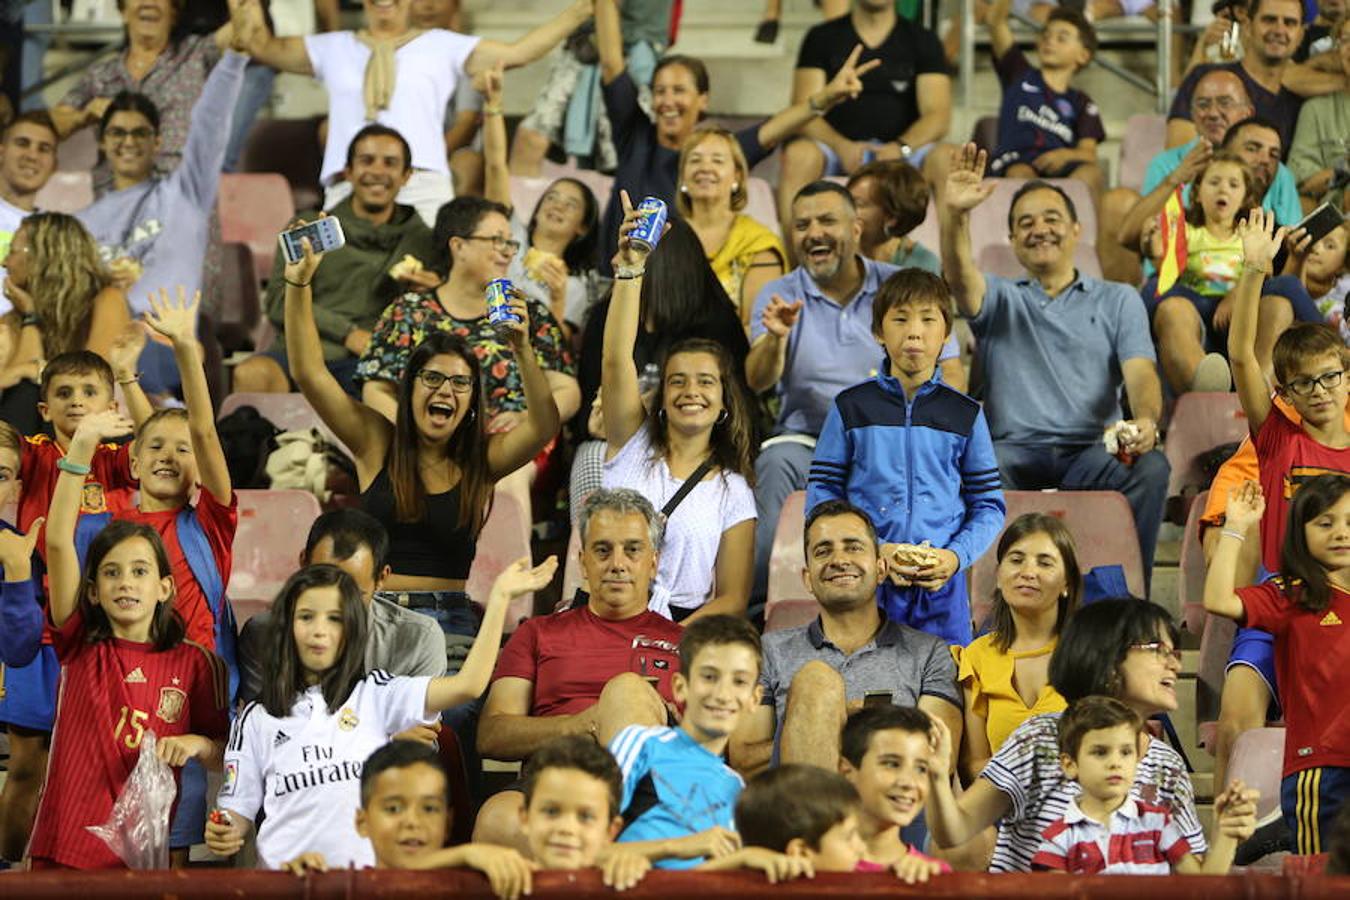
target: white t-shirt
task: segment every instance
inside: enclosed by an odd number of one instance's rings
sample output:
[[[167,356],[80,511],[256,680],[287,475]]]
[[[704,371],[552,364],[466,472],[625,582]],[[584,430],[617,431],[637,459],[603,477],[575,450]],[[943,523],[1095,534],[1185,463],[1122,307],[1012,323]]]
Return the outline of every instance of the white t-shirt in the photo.
[[[3,287],[6,277],[3,262],[7,255],[10,244],[20,224],[31,213],[11,205],[0,197],[0,315],[8,313],[13,306],[3,292]]]
[[[445,111],[468,60],[480,38],[432,28],[402,46],[395,52],[396,70],[395,87],[388,107],[378,113],[377,121],[400,132],[411,146],[413,167],[449,175],[442,125]],[[364,73],[371,53],[350,30],[305,36],[305,47],[316,77],[323,83],[329,94],[329,128],[320,181],[328,185],[345,167],[348,146],[359,130],[367,124],[363,97]]]
[[[247,704],[234,723],[225,752],[224,781],[217,801],[221,808],[255,821],[260,807],[267,811],[257,838],[258,861],[262,868],[273,869],[305,852],[321,852],[331,868],[374,866],[375,860],[369,841],[357,835],[353,818],[360,803],[360,776],[365,760],[395,734],[419,724],[433,724],[437,718],[424,715],[429,677],[396,677],[378,669],[365,675],[336,713],[330,715],[319,687],[312,687],[298,697],[289,715],[279,721],[258,701]]]
[[[711,600],[717,556],[723,532],[739,523],[757,518],[753,492],[743,476],[734,473],[717,472],[693,488],[676,509],[667,522],[649,608],[662,615],[670,616],[669,607],[694,610]],[[603,486],[607,488],[625,487],[639,491],[659,511],[680,488],[684,480],[672,476],[665,458],[653,460],[645,423],[613,458],[604,464]]]

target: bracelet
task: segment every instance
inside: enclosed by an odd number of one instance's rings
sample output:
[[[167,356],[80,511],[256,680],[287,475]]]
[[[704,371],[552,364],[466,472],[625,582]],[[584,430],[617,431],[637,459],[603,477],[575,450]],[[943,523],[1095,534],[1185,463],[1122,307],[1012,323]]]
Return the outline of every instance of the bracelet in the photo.
[[[20,319],[21,327],[41,327],[42,321],[40,316],[33,312],[23,313]]]
[[[1241,533],[1226,528],[1221,530],[1221,536],[1226,536],[1234,538],[1241,542],[1245,542],[1245,535]]]
[[[125,385],[139,382],[142,373],[136,372],[129,377],[117,380],[117,384],[121,385]]]
[[[73,462],[63,457],[57,460],[56,466],[61,471],[80,476],[86,476],[90,474],[92,468],[88,465],[84,465]]]
[[[484,115],[503,115],[503,110],[502,106],[498,104],[499,105],[486,105],[481,109]]]
[[[632,280],[642,278],[645,272],[645,267],[625,266],[619,266],[615,268],[615,276],[616,280]]]
[[[1263,275],[1271,275],[1273,272],[1273,266],[1270,268],[1264,268],[1254,265],[1248,265],[1244,264],[1243,271],[1248,272],[1259,273]]]
[[[817,104],[815,96],[811,94],[808,98],[807,104],[810,110],[814,115],[819,116],[824,115],[827,110],[823,104]]]
[[[308,287],[312,284],[312,280],[304,283],[292,281],[288,279],[284,279],[286,284],[298,288],[303,288]]]

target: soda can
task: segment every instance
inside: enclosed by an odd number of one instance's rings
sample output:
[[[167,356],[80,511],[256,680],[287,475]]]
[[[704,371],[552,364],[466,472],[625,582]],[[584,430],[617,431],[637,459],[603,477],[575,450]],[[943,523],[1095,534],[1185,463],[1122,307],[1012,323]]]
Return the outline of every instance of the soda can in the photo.
[[[648,196],[642,200],[637,209],[640,216],[633,231],[628,236],[634,246],[643,248],[649,252],[655,249],[663,234],[668,217],[667,204],[659,198]]]
[[[487,284],[485,292],[488,320],[503,336],[509,332],[509,328],[505,327],[509,323],[522,321],[520,316],[513,311],[510,306],[511,293],[513,289],[512,283],[509,279],[499,278],[491,281]]]

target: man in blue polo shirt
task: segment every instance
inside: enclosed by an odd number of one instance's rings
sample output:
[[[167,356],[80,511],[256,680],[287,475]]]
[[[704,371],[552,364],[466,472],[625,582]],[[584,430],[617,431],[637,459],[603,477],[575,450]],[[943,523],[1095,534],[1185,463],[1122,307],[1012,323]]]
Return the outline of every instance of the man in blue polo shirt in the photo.
[[[816,439],[837,393],[874,376],[885,355],[872,331],[872,300],[882,282],[899,267],[863,258],[858,251],[862,227],[852,197],[844,186],[828,181],[816,181],[799,190],[792,203],[790,235],[799,267],[765,286],[756,299],[751,320],[751,346],[746,361],[747,383],[757,394],[775,386],[781,405],[773,436],[766,441],[756,462],[757,529],[754,603],[764,600],[769,559],[782,505],[791,492],[805,489]],[[961,363],[955,338],[945,344],[939,359],[945,373]]]
[[[1156,446],[1162,393],[1145,310],[1138,293],[1128,286],[1079,276],[1072,261],[1081,230],[1071,200],[1058,188],[1041,181],[1030,182],[1015,194],[1009,212],[1009,241],[1027,276],[1015,280],[982,274],[974,263],[970,235],[970,215],[994,190],[983,178],[987,155],[970,143],[959,153],[947,182],[941,240],[943,271],[962,314],[970,317],[983,374],[983,398],[1005,489],[1117,490],[1124,495],[1133,510],[1145,572],[1149,573],[1166,495],[1170,466]],[[1105,452],[1102,431],[1123,419],[1119,396],[1123,382],[1132,415],[1119,459]]]

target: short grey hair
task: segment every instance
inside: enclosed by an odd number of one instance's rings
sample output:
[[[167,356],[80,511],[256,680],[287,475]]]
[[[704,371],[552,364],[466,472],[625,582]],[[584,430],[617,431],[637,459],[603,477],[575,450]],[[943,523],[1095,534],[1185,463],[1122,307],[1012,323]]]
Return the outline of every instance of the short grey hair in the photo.
[[[590,521],[593,516],[602,511],[608,511],[618,515],[639,514],[647,521],[650,542],[654,550],[659,550],[664,534],[664,519],[657,512],[650,501],[638,491],[628,488],[601,488],[589,494],[583,502],[578,519],[582,546],[584,551]]]

